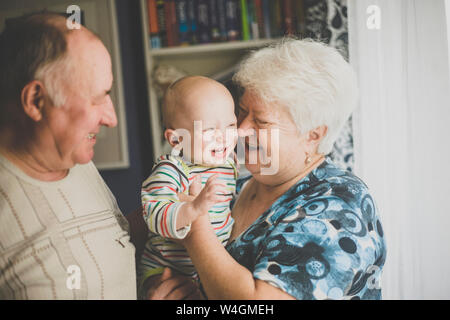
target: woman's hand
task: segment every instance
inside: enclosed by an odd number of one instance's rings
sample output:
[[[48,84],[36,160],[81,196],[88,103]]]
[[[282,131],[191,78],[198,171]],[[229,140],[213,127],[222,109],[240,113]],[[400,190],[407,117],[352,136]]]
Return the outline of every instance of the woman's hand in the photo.
[[[152,276],[147,279],[144,285],[147,290],[146,298],[149,300],[202,300],[204,299],[197,285],[192,280],[190,277],[175,274],[170,268],[165,268],[163,274]]]

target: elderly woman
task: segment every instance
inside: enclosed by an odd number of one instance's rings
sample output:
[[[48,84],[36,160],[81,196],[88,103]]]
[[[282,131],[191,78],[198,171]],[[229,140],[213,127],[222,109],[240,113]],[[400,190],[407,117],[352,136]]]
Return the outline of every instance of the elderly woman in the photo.
[[[355,107],[357,99],[357,85],[352,69],[336,50],[316,42],[291,39],[253,53],[241,66],[234,79],[244,90],[239,106],[239,131],[245,142],[246,167],[252,175],[237,181],[237,196],[231,208],[235,223],[229,243],[224,248],[215,235],[206,213],[194,222],[190,233],[183,243],[189,253],[198,272],[205,292],[209,299],[381,299],[380,277],[386,254],[382,228],[376,207],[366,185],[354,175],[336,166],[324,156],[330,152],[341,128]],[[163,279],[154,283],[149,296],[155,296],[171,287]],[[260,154],[273,155],[278,152],[279,161],[263,159]],[[279,140],[268,144],[274,131],[278,131]],[[267,167],[277,168],[274,174],[264,174]],[[257,143],[251,143],[250,134],[255,134]],[[249,159],[257,159],[254,164]]]

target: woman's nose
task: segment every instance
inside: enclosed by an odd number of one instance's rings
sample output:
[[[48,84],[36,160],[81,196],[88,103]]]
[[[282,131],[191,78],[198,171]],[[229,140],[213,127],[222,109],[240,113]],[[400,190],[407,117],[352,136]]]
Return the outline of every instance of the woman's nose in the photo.
[[[113,103],[112,102],[109,98],[109,102],[105,104],[101,121],[101,125],[103,125],[111,128],[116,126],[117,124],[117,118]]]
[[[249,116],[247,116],[241,120],[239,124],[238,131],[238,136],[240,137],[244,137],[249,136],[254,134],[253,122],[251,120]]]

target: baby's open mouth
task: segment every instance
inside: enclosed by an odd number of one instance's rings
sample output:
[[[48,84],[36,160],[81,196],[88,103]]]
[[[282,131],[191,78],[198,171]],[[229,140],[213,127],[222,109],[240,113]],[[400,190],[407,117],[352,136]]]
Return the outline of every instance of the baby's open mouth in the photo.
[[[211,155],[216,158],[222,158],[227,154],[228,148],[224,147],[219,147],[211,150]]]

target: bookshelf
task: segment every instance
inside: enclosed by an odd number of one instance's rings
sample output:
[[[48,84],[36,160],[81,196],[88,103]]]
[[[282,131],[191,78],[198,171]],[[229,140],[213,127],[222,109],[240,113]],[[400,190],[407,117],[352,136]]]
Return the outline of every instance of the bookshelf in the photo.
[[[189,46],[170,47],[150,50],[150,55],[154,57],[163,56],[168,56],[183,55],[194,54],[211,53],[221,51],[243,50],[248,49],[256,48],[271,44],[277,40],[271,39],[261,39],[257,40],[245,40],[225,42],[221,43],[201,44]]]
[[[160,155],[166,153],[170,153],[170,147],[164,140],[161,120],[159,99],[155,82],[153,78],[153,73],[156,66],[163,65],[169,65],[178,69],[189,75],[202,75],[216,79],[233,70],[238,63],[251,51],[271,44],[281,38],[282,31],[278,29],[278,34],[271,34],[269,37],[258,39],[238,40],[199,44],[152,48],[152,41],[150,37],[150,29],[148,4],[148,0],[140,0],[140,5],[145,63],[148,88],[148,94],[150,123],[154,157],[155,159]]]

